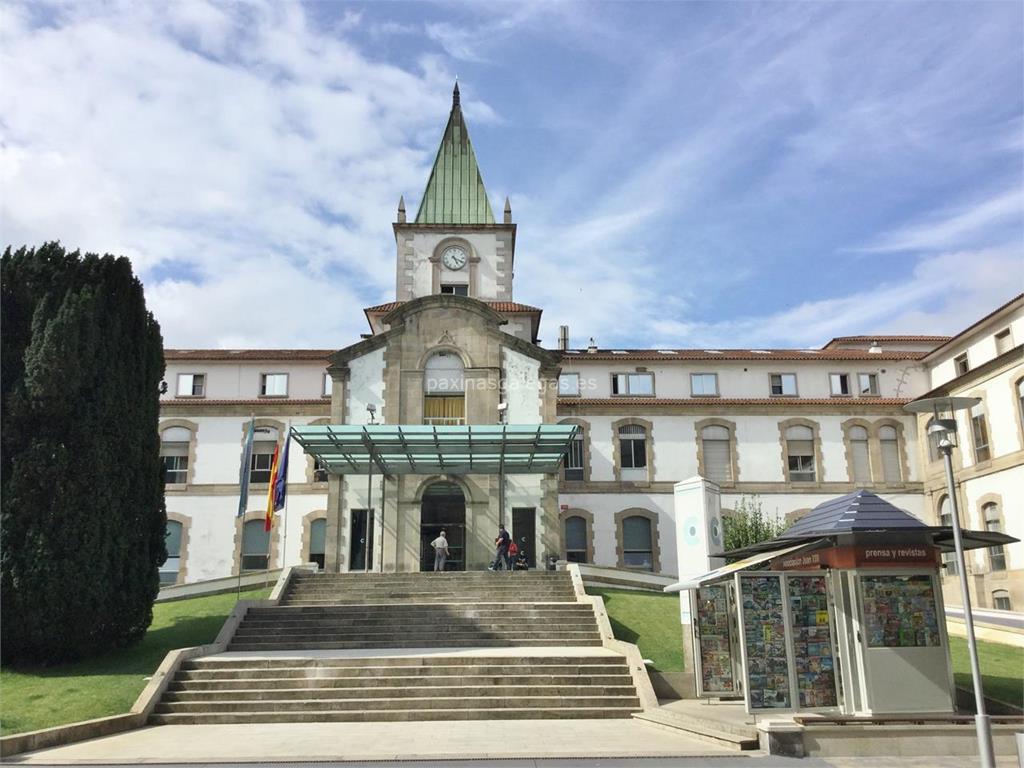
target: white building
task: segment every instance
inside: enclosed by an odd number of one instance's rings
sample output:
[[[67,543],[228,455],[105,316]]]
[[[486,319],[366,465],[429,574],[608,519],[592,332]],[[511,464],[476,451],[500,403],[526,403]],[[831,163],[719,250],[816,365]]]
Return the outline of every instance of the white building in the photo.
[[[179,554],[165,566],[167,580],[192,581],[313,560],[330,570],[382,569],[415,570],[427,565],[426,545],[443,526],[453,543],[453,568],[483,568],[492,556],[495,525],[503,518],[534,559],[537,555],[678,574],[675,537],[674,482],[700,474],[720,484],[725,509],[756,495],[767,513],[791,519],[826,499],[860,488],[871,489],[926,521],[937,521],[942,499],[941,465],[929,461],[921,424],[901,406],[937,387],[985,398],[974,425],[988,445],[960,451],[965,524],[972,528],[997,527],[1024,538],[1020,516],[1008,516],[1024,485],[1021,397],[1024,302],[1020,297],[957,336],[843,337],[809,350],[717,349],[543,349],[536,343],[541,310],[513,300],[516,227],[507,200],[501,223],[493,216],[455,92],[450,118],[419,211],[411,222],[400,203],[396,223],[396,301],[365,310],[370,333],[340,350],[166,350],[168,392],[162,398],[161,423],[167,478],[170,548]],[[388,425],[575,424],[581,428],[559,473],[498,476],[491,474],[340,474],[319,465],[293,441],[286,520],[266,536],[262,529],[270,455],[292,426],[364,423]],[[979,605],[1021,608],[1024,553],[1016,545],[974,560]],[[253,415],[258,429],[247,515],[236,519],[240,460],[246,428]],[[970,370],[954,369],[961,355],[966,353]],[[363,541],[369,516],[372,545]]]

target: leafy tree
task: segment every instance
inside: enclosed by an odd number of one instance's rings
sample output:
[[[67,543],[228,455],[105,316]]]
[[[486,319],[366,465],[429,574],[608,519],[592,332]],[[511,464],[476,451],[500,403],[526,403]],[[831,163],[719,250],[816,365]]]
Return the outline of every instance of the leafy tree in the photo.
[[[48,664],[84,657],[138,640],[151,622],[153,601],[159,588],[158,567],[167,558],[164,539],[166,522],[158,437],[159,386],[164,370],[161,335],[157,322],[146,309],[142,287],[126,258],[67,252],[56,242],[34,249],[6,250],[0,260],[0,316],[3,350],[0,372],[3,429],[0,439],[0,533],[4,544],[0,553],[0,648],[4,661],[31,661]]]
[[[742,496],[732,513],[723,517],[723,534],[724,548],[726,552],[776,538],[781,535],[788,526],[785,522],[774,517],[767,516],[763,513],[761,501],[757,495],[752,497]]]

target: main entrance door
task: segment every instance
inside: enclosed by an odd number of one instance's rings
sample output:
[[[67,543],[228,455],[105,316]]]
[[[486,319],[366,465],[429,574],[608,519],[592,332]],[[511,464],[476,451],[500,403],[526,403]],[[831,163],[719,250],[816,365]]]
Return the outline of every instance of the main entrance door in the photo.
[[[448,482],[438,482],[429,486],[422,495],[420,532],[421,550],[421,571],[432,571],[434,567],[434,550],[430,544],[443,530],[449,543],[449,555],[445,567],[447,571],[465,571],[465,499],[461,489],[458,485]]]
[[[531,507],[527,508],[512,508],[512,535],[521,551],[525,551],[529,567],[536,568],[537,564],[535,548],[536,532],[536,508]]]

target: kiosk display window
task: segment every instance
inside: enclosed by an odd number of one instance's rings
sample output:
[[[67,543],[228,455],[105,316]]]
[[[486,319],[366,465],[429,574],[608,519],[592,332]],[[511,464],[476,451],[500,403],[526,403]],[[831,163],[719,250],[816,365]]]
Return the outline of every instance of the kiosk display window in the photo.
[[[697,614],[701,672],[702,693],[734,693],[735,689],[730,638],[730,615],[726,585],[712,585],[699,588],[697,592]]]
[[[790,665],[786,646],[785,615],[780,576],[743,576],[739,578],[748,692],[750,709],[787,709],[792,707]]]
[[[788,576],[787,583],[799,707],[808,709],[838,706],[833,644],[828,599],[828,588],[825,576]]]
[[[932,577],[928,575],[871,575],[861,577],[864,616],[867,633],[867,643],[869,647],[936,647],[942,645]]]

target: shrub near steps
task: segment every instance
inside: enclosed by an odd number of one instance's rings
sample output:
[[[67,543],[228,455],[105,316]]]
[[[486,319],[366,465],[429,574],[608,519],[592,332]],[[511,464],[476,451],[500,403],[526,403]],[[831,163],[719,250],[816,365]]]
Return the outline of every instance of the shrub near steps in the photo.
[[[555,657],[400,657],[341,659],[198,659],[184,664],[150,720],[155,724],[196,724],[262,722],[309,722],[628,717],[640,707],[625,660],[620,657]]]

